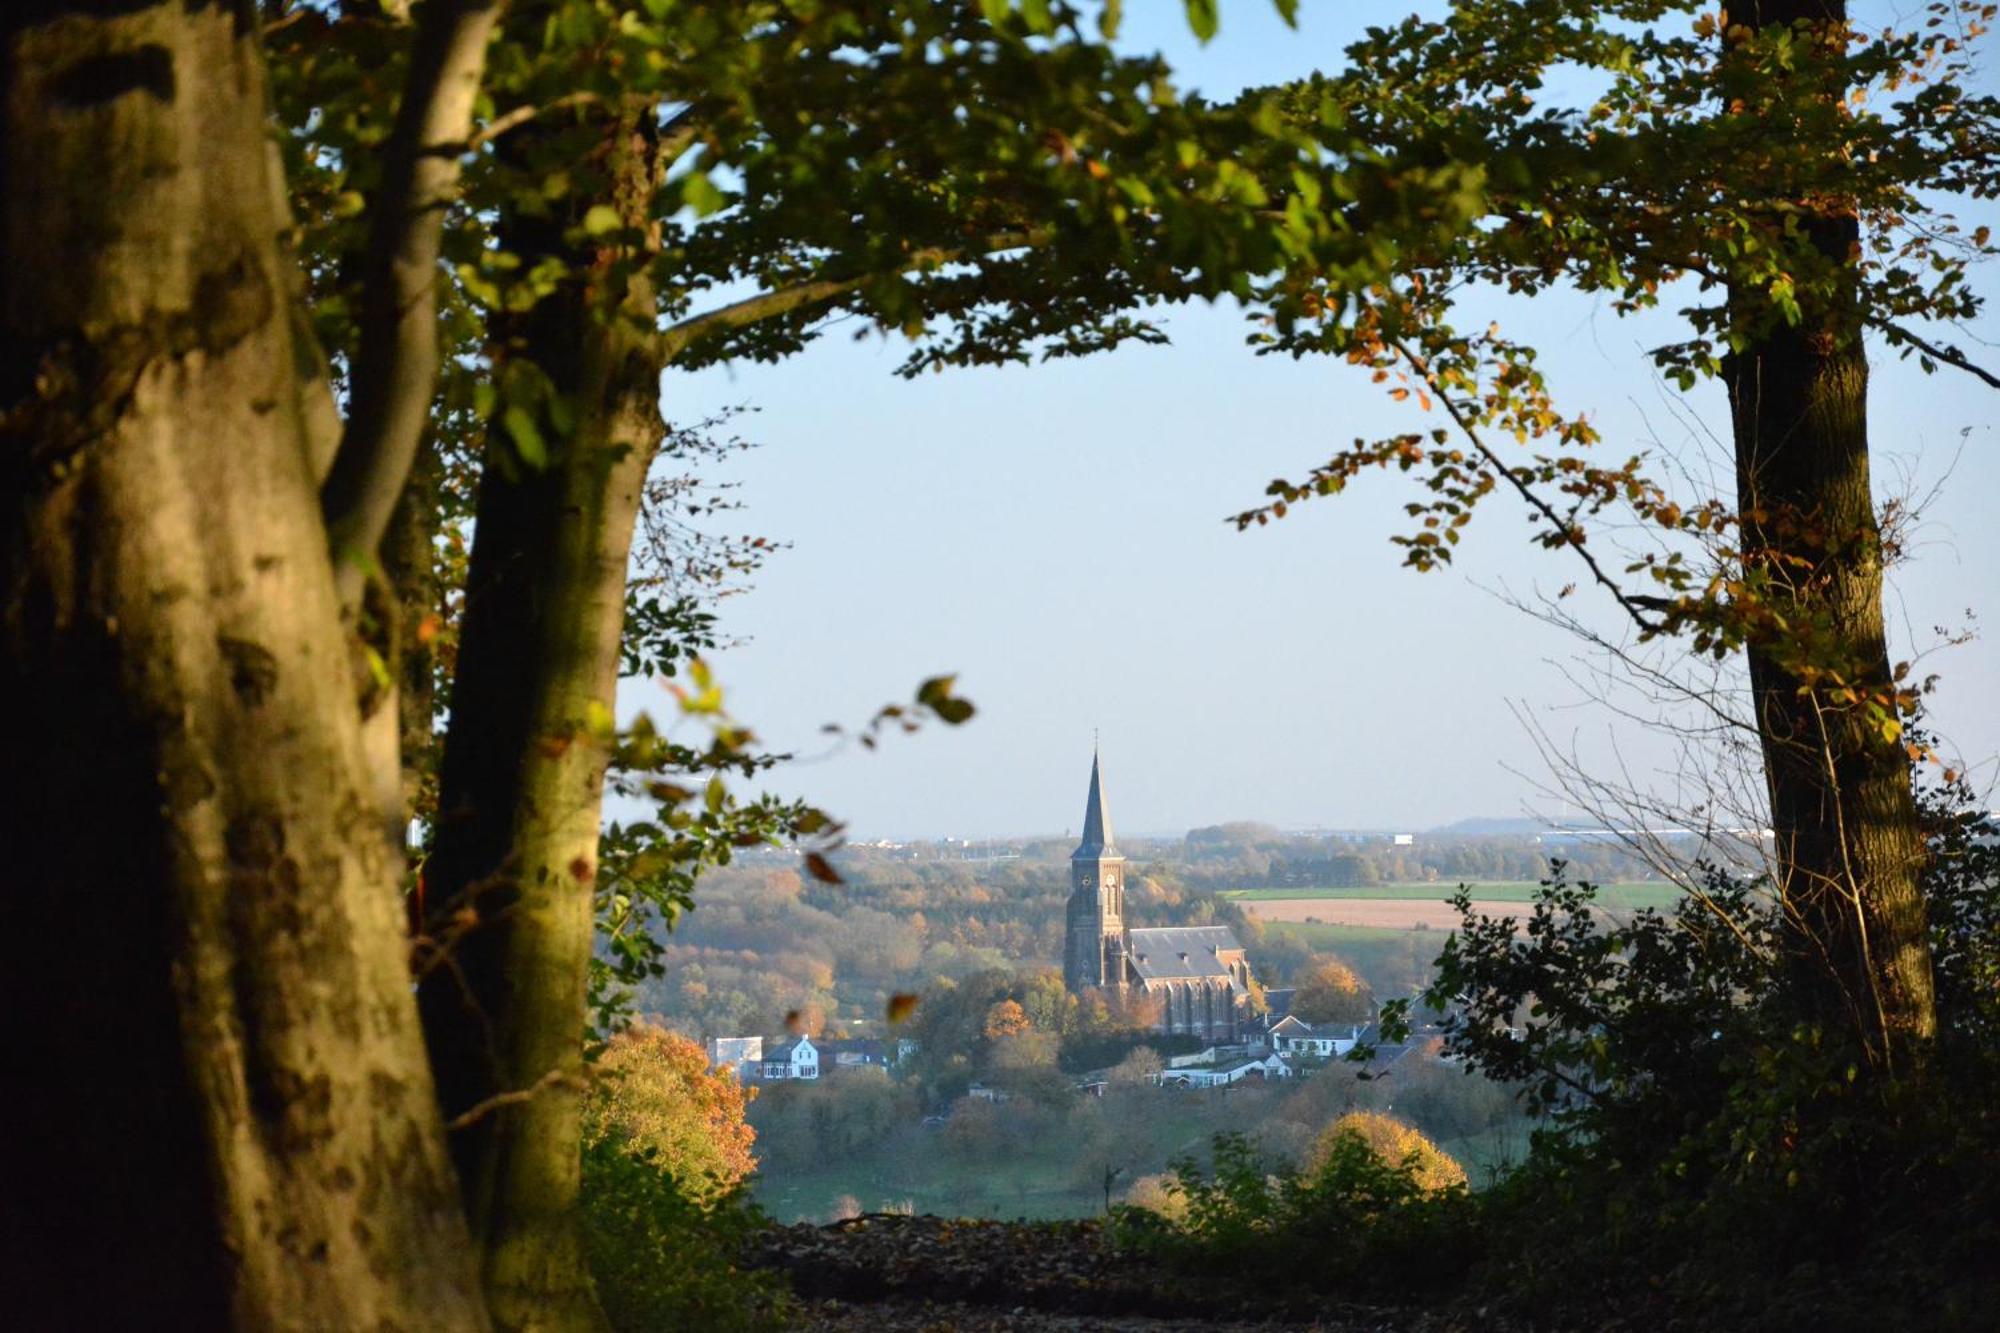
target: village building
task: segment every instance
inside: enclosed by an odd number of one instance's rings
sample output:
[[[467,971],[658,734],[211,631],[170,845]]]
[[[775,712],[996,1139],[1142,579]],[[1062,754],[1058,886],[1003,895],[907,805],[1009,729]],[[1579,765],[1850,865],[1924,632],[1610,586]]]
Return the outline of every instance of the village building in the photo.
[[[1274,1052],[1292,1056],[1302,1056],[1322,1059],[1345,1055],[1354,1048],[1365,1025],[1308,1024],[1293,1014],[1287,1014],[1284,1018],[1271,1025],[1266,1039]]]
[[[769,1046],[765,1049],[761,1067],[763,1079],[768,1081],[785,1080],[817,1080],[820,1075],[819,1052],[809,1036],[798,1036]]]
[[[737,1074],[739,1081],[748,1081],[760,1076],[763,1059],[764,1042],[762,1037],[719,1037],[710,1039],[708,1046],[709,1065],[716,1069],[730,1068]]]
[[[821,1064],[828,1070],[842,1072],[864,1068],[887,1068],[889,1064],[889,1049],[882,1040],[867,1038],[852,1038],[832,1039],[822,1038],[817,1044]]]
[[[1169,1035],[1191,1035],[1218,1042],[1235,1042],[1250,1026],[1250,971],[1244,949],[1229,928],[1221,926],[1131,928],[1125,917],[1125,858],[1118,851],[1104,801],[1099,760],[1094,754],[1082,838],[1071,858],[1072,889],[1067,908],[1064,977],[1067,990],[1080,997],[1103,992],[1121,999],[1138,995],[1159,1003],[1161,1014],[1154,1030]]]
[[[1156,1081],[1165,1087],[1184,1088],[1202,1088],[1223,1087],[1242,1082],[1260,1082],[1294,1077],[1294,1071],[1285,1057],[1274,1052],[1260,1057],[1244,1056],[1225,1062],[1191,1067],[1171,1067],[1156,1076]]]

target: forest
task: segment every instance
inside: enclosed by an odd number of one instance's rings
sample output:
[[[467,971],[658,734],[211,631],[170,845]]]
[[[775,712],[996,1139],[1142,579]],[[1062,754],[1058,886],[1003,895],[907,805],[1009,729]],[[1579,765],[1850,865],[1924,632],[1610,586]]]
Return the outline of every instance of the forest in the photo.
[[[1190,91],[1114,0],[19,0],[0,9],[0,729],[7,1126],[0,1280],[23,1327],[537,1329],[890,1326],[938,1300],[965,1326],[1005,1310],[1443,1327],[1979,1328],[1991,1323],[2000,1213],[2000,849],[1990,805],[1934,732],[1938,678],[1886,608],[1916,521],[1884,458],[1883,365],[2000,388],[1981,330],[2000,158],[1986,0],[1864,10],[1857,0],[1448,0],[1381,12],[1341,50],[1298,49],[1289,74],[1215,100]],[[843,813],[799,799],[715,667],[731,604],[785,534],[717,535],[731,424],[682,412],[686,373],[743,361],[802,367],[824,336],[880,338],[903,378],[1134,352],[1196,305],[1243,317],[1241,356],[1382,398],[1399,426],[1358,435],[1301,422],[1296,466],[1214,515],[1253,542],[1383,499],[1397,518],[1383,557],[1416,577],[1478,561],[1467,533],[1538,549],[1569,581],[1528,607],[1683,722],[1690,821],[1759,831],[1755,861],[1679,864],[1673,906],[1600,911],[1600,866],[1438,864],[1271,842],[1255,828],[1196,830],[1144,889],[1163,920],[1246,919],[1228,890],[1511,877],[1544,882],[1499,916],[1457,893],[1458,925],[1393,983],[1356,1072],[1182,1103],[1057,1095],[1088,1042],[1143,1071],[1146,1019],[1094,996],[1042,1010],[1056,884],[1044,873],[882,868],[844,847]],[[646,1014],[749,1025],[774,984],[795,1025],[861,1018],[915,1033],[933,1065],[851,1107],[791,1089],[763,1104]],[[960,1105],[886,1167],[937,1158],[940,1188],[878,1174],[846,1223],[783,1227],[754,1205],[759,1119],[773,1164],[890,1127],[977,1073],[1014,1078],[1007,1115]],[[1575,297],[1620,329],[1671,330],[1627,354],[1677,404],[1716,407],[1699,461],[1607,434],[1586,395],[1547,376],[1539,308]],[[1035,1226],[957,1219],[1009,1211],[1002,1164],[1063,1133],[1100,1157],[1097,1216]],[[988,720],[944,673],[831,730],[860,750]],[[1499,1092],[1404,1100],[1393,1047]],[[1297,980],[1331,961],[1265,927],[1259,965]],[[1172,15],[1195,43],[1220,41],[1237,6],[1187,0]],[[1605,808],[1636,801],[1620,772],[1563,773]],[[1510,1146],[1471,1163],[1467,1139],[1498,1130]],[[885,1261],[877,1237],[925,1237]]]

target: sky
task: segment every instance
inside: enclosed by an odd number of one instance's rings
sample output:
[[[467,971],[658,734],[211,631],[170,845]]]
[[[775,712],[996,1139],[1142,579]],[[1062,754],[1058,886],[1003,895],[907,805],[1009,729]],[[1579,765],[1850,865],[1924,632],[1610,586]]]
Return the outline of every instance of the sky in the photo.
[[[1351,439],[1433,424],[1341,364],[1253,357],[1236,310],[1175,311],[1167,347],[1130,347],[1092,359],[898,379],[899,344],[835,332],[784,364],[728,366],[666,379],[662,405],[675,423],[747,405],[734,429],[759,445],[722,469],[747,507],[722,526],[790,542],[724,610],[724,628],[739,641],[712,658],[733,715],[795,760],[768,775],[769,789],[813,800],[847,823],[851,839],[1073,834],[1080,823],[1094,737],[1101,743],[1111,815],[1121,831],[1166,835],[1236,818],[1295,828],[1425,829],[1468,816],[1576,814],[1551,788],[1531,726],[1593,767],[1672,787],[1680,752],[1654,729],[1596,701],[1576,681],[1590,665],[1579,642],[1506,603],[1579,581],[1579,567],[1529,544],[1526,512],[1502,498],[1484,506],[1452,572],[1415,574],[1388,540],[1413,492],[1399,475],[1372,476],[1265,529],[1238,534],[1225,517],[1258,502],[1270,478],[1301,474]],[[1878,491],[1932,495],[1907,562],[1893,574],[1889,612],[1899,658],[2000,612],[2000,445],[1992,426],[2000,396],[1958,371],[1928,376],[1876,349],[1871,418]],[[1506,330],[1539,346],[1559,404],[1591,413],[1616,458],[1644,447],[1698,469],[1716,467],[1726,407],[1718,385],[1682,397],[1652,374],[1641,350],[1673,337],[1672,316],[1626,321],[1586,298],[1491,303]],[[1185,85],[1218,95],[1332,64],[1372,7],[1305,4],[1299,32],[1286,31],[1261,3],[1226,5],[1222,35],[1198,48],[1169,4],[1128,6],[1127,47],[1165,50]],[[1931,710],[1947,756],[1989,787],[2000,764],[2000,652],[1990,635],[1922,659],[1942,677]],[[888,737],[873,751],[827,739],[824,724],[852,727],[944,672],[979,709],[967,725]],[[623,708],[672,711],[656,683],[629,682]],[[1581,591],[1566,604],[1615,634],[1602,599]],[[1991,205],[1967,205],[1963,219],[2000,227]]]

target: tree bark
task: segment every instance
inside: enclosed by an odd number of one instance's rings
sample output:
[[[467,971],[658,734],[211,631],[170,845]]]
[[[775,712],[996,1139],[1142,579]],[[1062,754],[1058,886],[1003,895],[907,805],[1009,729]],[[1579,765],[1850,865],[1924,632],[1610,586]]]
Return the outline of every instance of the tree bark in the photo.
[[[491,442],[480,488],[464,616],[442,772],[436,845],[426,873],[431,937],[444,949],[421,983],[425,1022],[447,1117],[471,1117],[452,1142],[484,1260],[487,1296],[497,1322],[506,1328],[599,1329],[605,1325],[583,1265],[579,1211],[581,1105],[587,980],[594,925],[593,889],[623,622],[628,557],[646,472],[663,435],[653,291],[643,275],[620,272],[634,254],[611,247],[581,256],[563,241],[559,221],[515,224],[505,242],[530,264],[552,253],[573,267],[574,280],[503,330],[577,408],[574,426],[542,471],[504,460]],[[650,235],[659,164],[648,112],[628,114],[607,129],[606,144],[617,209],[626,226]],[[529,1095],[480,1112],[508,1092]]]
[[[0,670],[0,748],[16,778],[0,812],[7,873],[0,943],[7,1009],[5,1065],[17,1079],[0,1145],[1,1261],[9,1313],[33,1327],[480,1328],[485,1322],[410,992],[396,894],[398,862],[371,807],[344,635],[309,452],[299,346],[289,308],[255,13],[249,6],[31,1],[0,12]]]
[[[1724,365],[1731,406],[1745,574],[1775,620],[1757,627],[1747,647],[1750,681],[1766,770],[1778,879],[1799,973],[1818,1010],[1841,1018],[1876,1059],[1891,1067],[1919,1064],[1937,1029],[1921,874],[1927,856],[1913,796],[1910,760],[1893,725],[1894,710],[1872,716],[1847,690],[1878,701],[1894,696],[1882,607],[1882,542],[1870,485],[1866,361],[1856,286],[1837,276],[1830,289],[1800,287],[1800,321],[1787,324],[1761,291],[1732,288],[1731,301],[1743,325],[1761,331]],[[1837,0],[1763,0],[1731,15],[1754,28],[1807,22],[1825,52],[1836,52],[1845,28],[1845,6]],[[1804,239],[1836,276],[1847,270],[1860,246],[1858,220],[1837,204],[1803,224]]]

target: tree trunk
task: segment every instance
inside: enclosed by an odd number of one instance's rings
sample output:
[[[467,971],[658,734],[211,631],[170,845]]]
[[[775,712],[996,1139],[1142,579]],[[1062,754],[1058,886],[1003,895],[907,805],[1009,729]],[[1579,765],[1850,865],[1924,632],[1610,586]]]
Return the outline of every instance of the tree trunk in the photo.
[[[1866,362],[1856,288],[1837,278],[1830,290],[1800,287],[1800,320],[1788,324],[1757,290],[1731,289],[1732,306],[1746,325],[1767,330],[1727,361],[1746,578],[1777,620],[1757,627],[1748,644],[1749,671],[1768,784],[1778,878],[1800,974],[1822,1012],[1840,1016],[1875,1058],[1891,1068],[1919,1063],[1937,1028],[1921,875],[1926,853],[1913,797],[1910,761],[1895,728],[1893,707],[1872,714],[1860,700],[1893,696],[1882,609],[1882,549],[1869,475]],[[1765,0],[1732,17],[1755,26],[1810,22],[1823,52],[1838,53],[1846,9],[1838,0]],[[1850,210],[1811,217],[1801,230],[1825,266],[1841,274],[1858,254],[1859,224]]]
[[[503,460],[492,442],[482,477],[440,792],[437,840],[426,878],[432,936],[446,951],[421,983],[425,1021],[448,1117],[475,1116],[453,1139],[469,1210],[484,1250],[485,1282],[494,1318],[506,1328],[595,1329],[604,1326],[582,1259],[579,1207],[581,1106],[587,977],[593,938],[593,889],[624,612],[628,556],[647,469],[662,436],[653,290],[642,276],[616,276],[631,254],[578,255],[562,243],[559,220],[542,227],[517,226],[506,240],[529,263],[553,253],[573,267],[573,280],[506,330],[577,410],[573,428],[541,471]],[[648,118],[634,115],[609,128],[607,146],[619,213],[629,227],[649,231],[658,168]],[[480,1114],[480,1105],[509,1092],[527,1094]]]
[[[412,1002],[396,897],[397,859],[371,809],[346,647],[302,416],[301,365],[278,240],[281,202],[250,7],[26,2],[0,12],[0,695],[0,748],[15,779],[0,811],[7,875],[0,939],[9,1068],[16,1082],[0,1147],[7,1220],[0,1244],[8,1313],[31,1327],[478,1328],[485,1322]]]
[[[437,544],[443,532],[445,497],[445,464],[435,441],[426,441],[415,459],[407,485],[386,532],[380,556],[387,598],[392,601],[389,665],[396,692],[402,823],[431,817],[435,809],[435,792],[440,742],[436,726],[440,638],[446,613],[444,580],[440,574]]]

